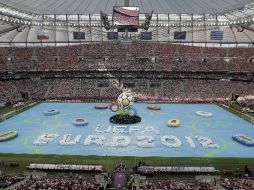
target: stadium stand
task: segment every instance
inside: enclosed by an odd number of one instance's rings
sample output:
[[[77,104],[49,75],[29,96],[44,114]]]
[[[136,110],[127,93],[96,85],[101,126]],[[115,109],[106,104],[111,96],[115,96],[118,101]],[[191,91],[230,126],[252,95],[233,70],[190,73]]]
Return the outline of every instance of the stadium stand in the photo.
[[[148,1],[144,0],[134,1],[69,0],[65,2],[53,0],[45,0],[39,3],[34,0],[22,0],[16,1],[0,0],[0,107],[4,107],[3,114],[1,109],[0,122],[20,111],[41,101],[86,102],[108,101],[116,100],[120,93],[124,91],[131,91],[135,101],[152,103],[170,102],[193,103],[222,103],[225,108],[234,103],[254,114],[254,5],[253,0],[225,0],[221,1],[209,0],[199,0],[179,1],[172,0]],[[179,190],[249,190],[254,189],[253,178],[240,179],[236,177],[251,177],[250,172],[235,172],[232,168],[240,166],[244,161],[233,160],[240,165],[232,166],[231,159],[223,173],[218,170],[208,158],[204,158],[205,165],[200,157],[201,164],[194,164],[192,155],[188,165],[171,163],[165,166],[159,165],[164,163],[152,163],[156,166],[134,166],[133,170],[122,164],[116,165],[114,177],[108,172],[111,163],[117,163],[106,154],[105,160],[94,164],[92,159],[90,164],[75,163],[75,158],[71,159],[65,164],[56,163],[47,165],[45,160],[36,163],[29,163],[26,171],[41,170],[48,173],[61,172],[58,176],[42,176],[35,178],[31,175],[2,174],[1,170],[12,170],[7,167],[24,167],[32,158],[26,159],[24,154],[24,160],[17,158],[17,163],[11,164],[7,161],[0,162],[0,189],[7,188],[18,190],[50,189],[101,190],[111,186],[119,190],[124,188],[127,180],[127,189],[154,190],[166,189]],[[201,174],[209,176],[223,174],[223,180],[207,182],[199,180],[183,180],[181,176],[192,176]],[[21,133],[17,142],[31,149],[35,154],[44,152],[38,149],[34,149],[28,146],[31,137],[24,137]],[[147,40],[142,39],[141,32],[147,32],[151,33],[151,39]],[[102,176],[104,183],[99,183],[95,176],[90,177],[96,173]],[[167,175],[168,179],[164,176],[160,178],[144,178],[152,176],[156,174]],[[225,141],[222,149],[226,149],[234,143]],[[141,175],[142,180],[128,179],[133,175]],[[238,102],[231,101],[234,94],[240,97]],[[113,32],[114,39],[107,37],[108,32]],[[219,167],[223,168],[225,163],[218,161]],[[238,114],[243,117],[247,115],[240,110]],[[203,156],[213,157],[213,153],[207,153]],[[179,179],[171,179],[172,175],[178,175]],[[175,38],[175,32],[184,36]],[[85,177],[75,177],[84,172]],[[254,120],[252,116],[248,115],[252,124]],[[39,32],[44,39],[38,38]],[[82,39],[73,33],[82,35]],[[11,160],[16,155],[9,155]],[[128,160],[131,165],[134,160]],[[84,116],[89,119],[89,115]],[[64,176],[68,172],[69,176]]]
[[[14,175],[16,174],[0,174],[0,188],[3,189],[1,188],[6,188],[10,186],[23,180],[24,178],[25,177]]]
[[[254,188],[253,181],[254,180],[244,179],[225,179],[222,183],[221,181],[221,185],[228,190],[234,189],[238,189],[247,190],[252,189]]]
[[[56,71],[64,71],[60,79],[55,76],[43,78],[38,77],[31,80],[25,76],[1,82],[1,102],[16,102],[21,100],[21,92],[29,92],[30,99],[77,99],[81,98],[99,99],[103,97],[109,99],[117,96],[122,89],[125,79],[123,79],[119,87],[109,86],[105,88],[96,88],[97,84],[97,77],[102,73],[109,75],[113,72],[118,74],[118,78],[122,78],[124,73],[129,72],[141,72],[144,70],[155,75],[159,72],[192,72],[191,76],[187,79],[177,79],[159,80],[161,87],[154,88],[144,85],[147,81],[141,79],[134,81],[135,85],[127,88],[133,91],[137,98],[142,100],[151,99],[158,99],[175,101],[196,102],[224,101],[231,93],[235,93],[241,96],[253,95],[253,83],[250,81],[237,81],[219,80],[216,75],[220,72],[225,72],[224,77],[227,78],[228,73],[238,73],[248,75],[249,72],[254,70],[254,65],[249,61],[254,52],[253,48],[213,48],[195,47],[179,45],[153,43],[149,44],[145,43],[135,43],[126,49],[116,43],[100,43],[96,44],[92,44],[62,47],[26,48],[0,48],[1,57],[0,61],[2,72],[8,71],[28,73],[35,71],[41,72]],[[95,72],[93,79],[76,78],[71,74],[63,74],[68,71]],[[205,76],[207,72],[213,76],[208,80]],[[225,63],[225,58],[230,58],[229,62]],[[182,78],[182,74],[180,73],[175,76]],[[77,59],[80,56],[85,58],[81,60]],[[197,80],[197,76],[201,79],[207,80]],[[127,73],[130,77],[133,73]],[[156,61],[151,61],[154,57]],[[181,54],[178,52],[185,52]]]
[[[132,91],[137,100],[155,100],[181,102],[223,102],[227,101],[229,96],[232,92],[238,94],[243,97],[248,96],[252,97],[253,93],[253,83],[249,82],[239,81],[204,80],[191,79],[163,80],[159,81],[162,87],[152,88],[147,85],[140,85],[146,83],[150,85],[154,80],[144,80],[140,79],[135,82],[135,87],[128,87],[128,89]],[[8,103],[12,103],[24,100],[21,94],[24,92],[28,92],[30,99],[37,100],[53,99],[64,100],[69,100],[73,99],[78,100],[112,99],[118,96],[119,92],[121,92],[121,88],[110,86],[111,87],[98,88],[98,79],[72,79],[66,78],[64,79],[50,79],[28,80],[2,81],[1,84],[0,102]]]
[[[0,69],[3,71],[7,70],[18,71],[41,70],[54,70],[58,69],[71,70],[99,70],[103,66],[108,70],[137,71],[142,70],[185,71],[212,71],[245,72],[252,71],[254,67],[253,63],[250,61],[254,53],[254,48],[209,48],[189,46],[154,43],[134,43],[127,48],[115,43],[97,43],[95,44],[80,45],[63,47],[45,47],[41,48],[37,47],[33,48],[0,48]],[[79,60],[80,55],[85,58],[83,60]],[[155,64],[151,59],[155,58]]]
[[[59,190],[64,189],[73,189],[96,190],[99,185],[97,184],[93,178],[87,178],[89,177],[84,178],[74,177],[41,177],[43,178],[35,179],[30,179],[28,180],[24,183],[14,188],[16,190],[21,190],[44,189],[55,189]]]
[[[141,182],[140,184],[140,188],[141,190],[150,189],[154,189],[152,190],[159,189],[172,189],[177,190],[186,189],[190,189],[209,190],[213,190],[215,189],[214,186],[210,185],[211,184],[196,181],[192,181],[176,180],[146,180],[145,182]]]

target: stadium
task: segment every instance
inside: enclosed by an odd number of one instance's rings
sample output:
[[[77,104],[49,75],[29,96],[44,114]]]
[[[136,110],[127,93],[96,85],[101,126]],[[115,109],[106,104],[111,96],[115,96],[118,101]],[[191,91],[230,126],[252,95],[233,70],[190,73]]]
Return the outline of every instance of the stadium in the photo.
[[[82,189],[93,190],[110,189],[157,190],[161,189],[188,190],[211,190],[222,189],[249,190],[254,189],[254,56],[254,4],[253,0],[120,0],[71,0],[67,1],[49,0],[0,0],[0,189]]]

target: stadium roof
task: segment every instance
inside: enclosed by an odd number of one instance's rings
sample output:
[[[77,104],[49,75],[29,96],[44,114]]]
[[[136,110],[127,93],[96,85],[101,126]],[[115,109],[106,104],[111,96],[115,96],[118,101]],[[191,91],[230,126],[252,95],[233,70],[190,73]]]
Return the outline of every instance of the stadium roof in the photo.
[[[127,0],[0,0],[0,3],[19,10],[31,13],[40,14],[99,14],[101,10],[106,13],[112,13],[112,6],[124,6]],[[136,6],[140,7],[140,12],[143,13],[151,12],[152,10],[156,13],[187,14],[213,14],[225,12],[243,7],[247,4],[253,2],[253,0],[129,0],[129,6]]]

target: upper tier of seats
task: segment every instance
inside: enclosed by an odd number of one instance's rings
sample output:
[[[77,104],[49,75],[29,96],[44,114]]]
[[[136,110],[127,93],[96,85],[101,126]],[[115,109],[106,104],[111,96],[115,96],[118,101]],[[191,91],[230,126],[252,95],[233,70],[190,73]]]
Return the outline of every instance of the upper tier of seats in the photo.
[[[94,43],[81,45],[58,47],[39,47],[19,48],[21,47],[0,48],[0,71],[9,71],[32,70],[36,69],[41,70],[51,70],[58,69],[69,70],[73,69],[84,70],[125,70],[129,71],[138,70],[162,70],[169,71],[173,70],[180,71],[218,71],[222,70],[235,71],[254,71],[254,48],[222,48],[200,47],[189,46],[164,43],[141,43],[133,42],[132,45],[125,47],[117,43]]]

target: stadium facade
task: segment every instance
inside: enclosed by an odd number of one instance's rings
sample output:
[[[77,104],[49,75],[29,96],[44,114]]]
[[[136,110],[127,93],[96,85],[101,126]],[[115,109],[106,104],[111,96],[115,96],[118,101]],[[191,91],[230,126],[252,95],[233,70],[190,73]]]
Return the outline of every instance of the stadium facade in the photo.
[[[124,31],[120,31],[115,27],[113,19],[113,6],[124,6],[139,7],[139,27],[137,31],[129,32],[128,36],[133,41],[141,41],[141,32],[151,32],[152,36],[152,41],[177,43],[194,45],[219,46],[245,46],[252,47],[254,39],[253,31],[254,15],[254,5],[252,0],[243,0],[240,2],[236,0],[226,0],[222,1],[214,0],[209,0],[175,1],[169,0],[149,1],[145,0],[137,1],[133,0],[127,1],[118,1],[114,0],[102,1],[100,0],[70,1],[63,3],[58,1],[46,0],[41,2],[37,1],[25,0],[14,1],[0,0],[0,15],[1,29],[0,46],[55,46],[70,45],[80,43],[100,42],[115,41],[107,38],[108,32],[118,32],[118,39],[124,38]],[[107,16],[111,28],[106,29],[102,19],[102,13]],[[152,15],[149,25],[149,29],[142,27],[146,21],[146,15]],[[222,38],[212,38],[214,31],[221,31]],[[77,39],[74,35],[75,32],[79,32],[84,33],[84,37]],[[38,38],[38,32],[47,35],[46,39]],[[174,35],[180,34],[180,38]],[[215,36],[221,34],[215,33]]]

